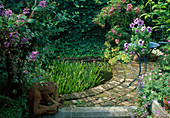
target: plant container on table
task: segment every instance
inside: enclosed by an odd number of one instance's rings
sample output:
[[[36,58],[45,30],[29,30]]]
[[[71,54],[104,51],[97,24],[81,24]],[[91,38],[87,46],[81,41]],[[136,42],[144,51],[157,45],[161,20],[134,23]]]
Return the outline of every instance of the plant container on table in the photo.
[[[164,97],[163,100],[164,106],[166,110],[170,110],[170,103],[168,106],[168,101],[170,101],[170,96],[166,97]]]

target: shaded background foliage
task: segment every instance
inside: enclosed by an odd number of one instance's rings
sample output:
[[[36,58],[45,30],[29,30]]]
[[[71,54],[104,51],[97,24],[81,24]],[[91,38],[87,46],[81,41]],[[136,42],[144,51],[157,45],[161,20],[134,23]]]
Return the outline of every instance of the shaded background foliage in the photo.
[[[72,0],[47,0],[48,4],[56,2],[56,6],[49,6],[52,7],[43,12],[49,13],[47,14],[51,15],[47,17],[47,15],[42,13],[35,13],[33,17],[37,19],[33,24],[30,24],[29,28],[30,28],[32,32],[34,32],[34,39],[32,43],[35,45],[41,46],[43,47],[48,43],[52,44],[55,49],[54,53],[55,51],[56,56],[67,57],[91,56],[102,56],[103,52],[103,46],[105,39],[106,29],[102,29],[102,28],[94,24],[92,21],[93,18],[97,13],[107,2],[107,0],[100,0],[102,1],[94,0],[89,0],[91,1],[83,0],[78,0],[80,1]],[[20,10],[26,6],[26,4],[24,0],[18,0],[18,2],[10,0],[11,1],[6,1],[6,5],[12,10],[15,12],[19,12]],[[27,0],[27,5],[28,7],[34,4],[34,0]],[[51,12],[49,9],[52,9]],[[16,6],[18,7],[13,7]]]

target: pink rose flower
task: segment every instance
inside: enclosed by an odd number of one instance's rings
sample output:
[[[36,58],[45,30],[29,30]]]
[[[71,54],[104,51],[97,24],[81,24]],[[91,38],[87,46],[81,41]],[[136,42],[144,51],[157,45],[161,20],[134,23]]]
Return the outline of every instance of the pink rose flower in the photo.
[[[113,6],[109,11],[109,14],[111,14],[114,10]]]
[[[133,9],[137,12],[139,12],[140,8],[139,10],[139,7],[135,7],[135,9]]]
[[[133,6],[131,5],[133,4],[127,4],[127,9],[125,10],[130,11],[131,11]]]
[[[119,44],[119,39],[115,39],[115,43],[118,44]]]
[[[113,29],[111,30],[113,34],[116,34],[116,31]]]

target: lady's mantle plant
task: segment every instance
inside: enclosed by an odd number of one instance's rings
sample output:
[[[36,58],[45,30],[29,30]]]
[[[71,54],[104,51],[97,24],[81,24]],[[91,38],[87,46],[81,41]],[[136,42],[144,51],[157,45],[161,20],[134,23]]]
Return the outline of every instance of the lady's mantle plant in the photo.
[[[135,21],[134,22],[130,24],[130,28],[132,28],[132,32],[135,34],[132,35],[130,41],[131,39],[131,44],[126,43],[128,42],[124,43],[124,49],[125,49],[124,53],[129,52],[130,54],[139,53],[140,55],[144,54],[148,54],[149,50],[149,43],[151,40],[150,36],[151,36],[152,31],[152,27],[148,26],[145,25],[143,20],[137,18],[133,20]]]

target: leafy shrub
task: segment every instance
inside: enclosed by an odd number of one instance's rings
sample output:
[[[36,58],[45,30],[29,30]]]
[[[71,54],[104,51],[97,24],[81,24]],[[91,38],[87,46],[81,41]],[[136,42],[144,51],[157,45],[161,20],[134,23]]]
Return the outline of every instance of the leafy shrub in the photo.
[[[96,18],[92,21],[95,23],[99,25],[104,28],[109,29],[109,32],[106,34],[107,42],[105,42],[105,46],[106,48],[104,53],[105,57],[109,59],[112,65],[116,63],[118,61],[122,61],[125,57],[120,57],[122,56],[120,52],[121,51],[124,49],[123,45],[125,42],[129,42],[130,36],[131,35],[130,28],[129,26],[130,22],[134,20],[134,18],[138,17],[138,15],[140,15],[142,10],[138,7],[133,7],[133,5],[131,4],[127,4],[126,0],[121,0],[123,1],[118,0],[114,1],[110,0],[112,1],[109,1],[107,6],[103,8],[99,14],[97,14]],[[130,58],[126,56],[127,58],[126,57],[126,62],[130,62],[129,61]]]
[[[29,49],[30,41],[29,43],[30,37],[29,32],[20,30],[25,26],[23,26],[28,19],[26,18],[25,20],[25,15],[24,11],[20,14],[19,15],[14,13],[9,9],[4,10],[4,6],[1,3],[1,9],[0,24],[1,22],[0,29],[0,33],[2,34],[0,40],[0,50],[1,54],[0,56],[3,66],[4,64],[3,76],[2,76],[4,80],[8,84],[8,88],[9,89],[5,89],[5,91],[0,91],[10,95],[13,88],[12,83],[21,83],[22,78],[21,73],[22,68],[25,55],[28,51]],[[5,85],[1,87],[6,88],[7,86]],[[5,77],[4,75],[5,73]]]
[[[130,22],[134,20],[134,18],[135,18],[141,13],[141,9],[139,7],[135,7],[135,9],[132,4],[128,4],[127,5],[126,0],[119,2],[121,1],[117,0],[115,1],[109,1],[107,6],[102,9],[101,11],[93,21],[94,22],[104,28],[105,27],[110,27],[108,34],[107,32],[107,37],[112,45],[113,46],[117,46],[116,44],[119,44],[123,42],[121,41],[128,40],[130,37],[130,30],[129,26]],[[120,41],[117,43],[115,42],[115,39],[117,39]]]
[[[151,1],[148,0],[148,1],[145,5],[146,8],[149,4],[149,10],[146,10],[144,14],[141,15],[141,17],[145,19],[146,23],[147,21],[149,25],[153,26],[153,31],[152,38],[157,41],[157,40],[160,41],[168,41],[166,40],[169,35],[168,36],[169,32],[169,25],[170,27],[169,22],[170,24],[169,15],[169,7],[168,0]]]
[[[26,60],[26,56],[32,49],[31,43],[34,42],[32,38],[35,35],[31,31],[29,27],[31,25],[27,23],[31,23],[35,20],[31,18],[33,14],[34,13],[38,11],[44,12],[42,11],[46,8],[40,4],[42,1],[39,2],[39,4],[35,2],[35,5],[31,4],[33,6],[31,11],[32,11],[30,14],[30,9],[27,7],[23,9],[22,13],[18,14],[15,13],[11,10],[2,4],[1,0],[0,3],[0,25],[0,33],[2,34],[0,37],[0,49],[1,55],[0,60],[2,60],[5,71],[0,71],[1,72],[3,73],[1,77],[4,77],[4,82],[5,84],[3,84],[2,88],[6,88],[5,91],[0,91],[3,93],[9,95],[13,98],[13,94],[11,94],[12,90],[16,89],[14,88],[19,88],[17,85],[23,86],[25,89],[25,81],[23,78],[24,73],[23,72],[23,66],[27,63]],[[6,83],[7,83],[8,86],[6,86]]]
[[[162,57],[161,55],[158,61],[158,62],[160,65],[160,69],[164,70],[162,71],[167,71],[167,73],[170,69],[169,65],[170,55],[169,56],[170,49],[169,44],[166,45],[161,47],[161,51],[163,52]]]
[[[89,0],[91,1],[83,0],[78,0],[80,1],[74,0],[61,0],[63,1],[58,1],[60,11],[65,11],[68,15],[70,19],[71,20],[69,20],[65,22],[59,23],[59,27],[63,27],[65,28],[63,32],[62,32],[58,35],[55,36],[51,39],[55,40],[55,45],[57,49],[56,53],[62,58],[63,57],[74,57],[93,56],[102,56],[103,54],[103,44],[105,40],[104,38],[105,34],[106,31],[100,27],[95,25],[92,21],[93,18],[102,7],[106,4],[107,0]]]
[[[13,100],[9,98],[2,96],[0,96],[0,105],[1,103],[0,110],[0,117],[3,118],[28,118],[28,114],[29,112],[28,108],[26,104],[27,100],[25,99],[28,98],[24,95],[23,94],[20,98]]]
[[[79,0],[81,1],[73,0],[58,0],[60,1],[47,0],[47,5],[45,10],[43,10],[40,14],[39,12],[34,14],[33,18],[37,20],[29,26],[29,27],[34,34],[34,41],[36,42],[31,42],[38,45],[39,46],[45,46],[46,43],[55,44],[54,46],[57,50],[54,52],[58,55],[56,56],[65,57],[70,57],[91,56],[102,56],[103,54],[103,44],[105,40],[104,38],[105,34],[106,31],[98,26],[94,25],[92,21],[93,16],[106,4],[107,0],[92,0],[87,2],[87,0]],[[10,5],[17,4],[15,5],[19,8],[12,8],[16,11],[17,11],[24,6],[28,5],[28,7],[35,3],[31,0],[27,0],[27,4],[21,0],[17,3],[13,1],[7,2],[5,3],[9,5],[7,6],[13,7]],[[10,2],[13,4],[8,4]]]

